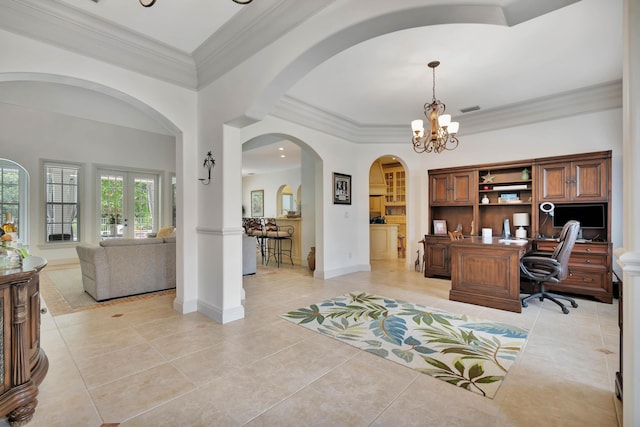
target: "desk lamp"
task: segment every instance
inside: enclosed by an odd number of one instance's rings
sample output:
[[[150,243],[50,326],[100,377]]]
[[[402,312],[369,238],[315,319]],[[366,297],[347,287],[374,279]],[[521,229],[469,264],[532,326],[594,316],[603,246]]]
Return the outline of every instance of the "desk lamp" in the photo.
[[[515,227],[518,227],[515,232],[516,238],[523,239],[527,239],[527,231],[524,227],[529,226],[529,213],[513,213],[513,222]]]

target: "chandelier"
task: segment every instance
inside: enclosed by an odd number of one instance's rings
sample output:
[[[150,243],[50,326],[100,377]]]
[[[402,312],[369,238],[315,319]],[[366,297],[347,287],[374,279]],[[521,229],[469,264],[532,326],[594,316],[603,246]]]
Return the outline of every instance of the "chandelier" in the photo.
[[[140,4],[145,7],[149,7],[153,6],[156,0],[139,0]],[[240,4],[247,4],[251,3],[252,0],[231,0],[234,2]],[[95,0],[94,0],[94,1],[98,2]]]
[[[458,131],[459,127],[459,122],[452,122],[450,114],[444,114],[446,107],[441,101],[436,99],[435,92],[435,68],[441,63],[438,61],[433,61],[428,63],[428,67],[432,69],[433,73],[433,94],[432,103],[424,103],[424,115],[429,123],[430,131],[426,136],[423,124],[423,120],[413,120],[411,123],[413,134],[412,138],[413,148],[417,153],[431,152],[440,153],[446,150],[453,150],[457,148],[459,142],[455,135]]]

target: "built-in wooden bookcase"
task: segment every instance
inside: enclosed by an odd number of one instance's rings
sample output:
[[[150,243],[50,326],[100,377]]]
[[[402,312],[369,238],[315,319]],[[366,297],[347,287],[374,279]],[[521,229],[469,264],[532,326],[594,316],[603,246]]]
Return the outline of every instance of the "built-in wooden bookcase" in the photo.
[[[508,218],[512,232],[515,228],[512,221],[514,213],[528,213],[530,218],[530,224],[527,228],[527,236],[531,236],[532,212],[534,188],[534,179],[532,179],[532,162],[516,163],[495,165],[478,169],[479,178],[478,189],[478,225],[476,229],[478,235],[482,228],[492,228],[492,235],[500,235],[503,230],[503,221]]]
[[[528,238],[533,239],[534,247],[543,250],[553,250],[555,240],[563,226],[557,220],[554,227],[553,215],[541,211],[541,204],[546,209],[551,203],[559,208],[571,207],[577,215],[589,209],[602,209],[604,217],[602,226],[583,229],[581,238],[576,245],[570,260],[569,278],[559,284],[546,286],[551,289],[593,296],[601,301],[612,302],[611,267],[611,151],[607,151],[494,164],[490,164],[433,170],[429,170],[429,232],[425,237],[425,276],[450,276],[450,255],[446,236],[433,234],[433,220],[446,220],[448,230],[453,230],[460,223],[464,235],[480,235],[482,228],[491,228],[494,236],[502,235],[504,219],[509,219],[512,238],[516,229],[513,219],[515,213],[528,213],[530,226],[526,227]]]

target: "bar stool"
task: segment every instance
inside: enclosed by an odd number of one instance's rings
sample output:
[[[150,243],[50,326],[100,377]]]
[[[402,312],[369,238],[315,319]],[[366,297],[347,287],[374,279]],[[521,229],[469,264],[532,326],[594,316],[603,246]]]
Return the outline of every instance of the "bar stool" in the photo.
[[[261,261],[264,266],[267,261],[267,237],[265,227],[265,223],[264,218],[243,218],[243,227],[245,230],[245,234],[249,236],[255,237],[257,244],[260,249],[261,257]]]
[[[282,263],[283,254],[289,257],[292,265],[294,265],[292,258],[292,241],[293,227],[277,227],[275,231],[273,230],[267,232],[267,236],[269,240],[267,244],[267,266],[272,256],[274,257],[279,268]]]

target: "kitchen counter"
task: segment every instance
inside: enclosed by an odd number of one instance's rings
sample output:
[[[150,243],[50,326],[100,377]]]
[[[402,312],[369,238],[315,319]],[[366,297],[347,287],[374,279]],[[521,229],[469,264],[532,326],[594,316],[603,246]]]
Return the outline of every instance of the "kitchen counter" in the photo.
[[[394,259],[398,258],[398,224],[370,224],[370,259],[373,260]]]

